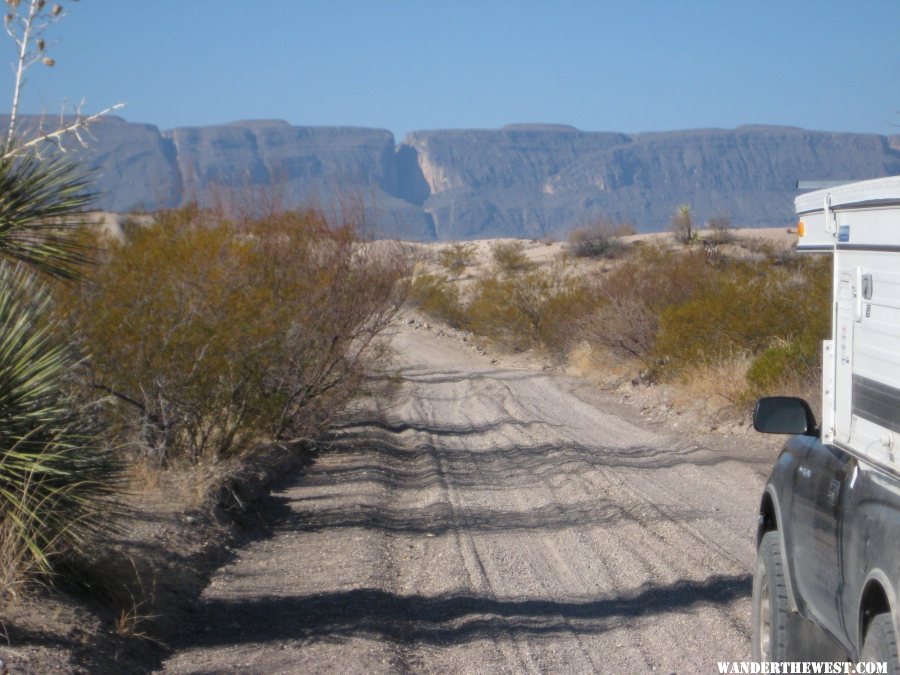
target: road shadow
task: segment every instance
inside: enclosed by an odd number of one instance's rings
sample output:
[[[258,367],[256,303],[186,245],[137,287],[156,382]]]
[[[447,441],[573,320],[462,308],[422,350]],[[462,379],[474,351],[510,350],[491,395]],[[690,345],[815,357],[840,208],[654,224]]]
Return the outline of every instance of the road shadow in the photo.
[[[427,368],[413,368],[400,369],[396,374],[401,380],[419,384],[450,384],[483,380],[496,381],[524,381],[546,379],[548,374],[539,371],[493,368],[474,370],[438,370]]]
[[[505,426],[528,428],[529,424],[502,420],[479,428],[442,426],[435,429],[423,424],[416,424],[370,421],[345,427],[336,431],[330,441],[333,451],[342,454],[342,462],[328,467],[319,467],[304,480],[307,485],[347,484],[373,481],[393,490],[417,490],[448,483],[460,488],[491,489],[515,489],[555,483],[593,471],[605,469],[626,469],[656,471],[687,465],[702,467],[731,462],[768,469],[771,459],[724,454],[699,446],[673,447],[632,446],[628,447],[593,447],[562,439],[558,442],[530,444],[479,444],[478,434],[487,434]],[[410,430],[421,433],[422,440],[416,444],[416,438],[400,438],[397,434]]]
[[[600,634],[633,619],[689,610],[705,605],[724,605],[750,596],[752,579],[745,575],[712,576],[702,581],[682,580],[666,585],[646,585],[622,596],[572,601],[558,601],[523,598],[501,599],[471,595],[405,596],[371,588],[336,591],[296,597],[266,597],[231,600],[212,600],[207,602],[194,633],[185,634],[176,646],[180,649],[251,643],[333,641],[357,636],[406,644],[452,645],[490,637],[549,639],[562,634]]]
[[[446,501],[437,502],[421,508],[396,508],[382,504],[372,505],[353,503],[332,507],[304,509],[294,505],[294,510],[279,523],[276,528],[296,532],[311,532],[337,529],[358,528],[392,534],[437,536],[460,530],[475,533],[553,532],[580,527],[606,527],[625,522],[636,522],[646,525],[653,522],[689,522],[712,516],[694,508],[647,504],[641,504],[639,508],[626,508],[605,498],[593,498],[580,503],[554,504],[523,510],[484,509],[465,507],[453,507]]]

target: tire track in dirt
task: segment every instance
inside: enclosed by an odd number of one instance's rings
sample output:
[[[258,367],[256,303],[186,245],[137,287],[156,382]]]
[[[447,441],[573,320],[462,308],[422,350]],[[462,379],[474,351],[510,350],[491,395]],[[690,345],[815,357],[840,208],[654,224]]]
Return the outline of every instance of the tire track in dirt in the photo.
[[[544,536],[539,540],[544,551],[535,551],[534,561],[541,556],[544,560],[543,587],[549,596],[574,593],[576,597],[585,597],[589,590],[581,580],[585,575],[576,566],[570,565],[566,557],[562,555],[553,537]],[[642,527],[648,530],[649,540],[654,541],[658,536],[653,527],[654,522],[661,521],[679,524],[652,503],[646,503],[646,495],[642,494],[636,506],[629,509],[629,515]],[[657,555],[652,557],[641,553],[647,548],[647,537],[639,547],[627,547],[632,556],[627,566],[639,570],[643,575],[660,577],[661,567],[671,567],[671,562]],[[596,659],[591,655],[591,651],[580,644],[583,653],[587,656],[585,664],[566,663],[574,670],[582,671],[603,669],[597,665],[603,654]],[[550,501],[562,511],[569,498],[553,485],[551,481],[545,481],[544,489],[551,495]],[[601,550],[596,535],[579,531],[580,546],[586,550]],[[650,670],[655,662],[637,645],[638,659],[629,659],[628,664],[633,667],[641,662],[646,669]],[[577,490],[589,498],[590,494],[580,473],[573,473],[570,477]],[[677,567],[678,572],[687,572],[687,568],[683,565]],[[507,436],[506,443],[515,443],[517,439]],[[677,642],[678,637],[669,632],[672,642]],[[581,640],[574,631],[570,631],[579,644]],[[537,566],[532,561],[532,568]],[[554,586],[550,581],[557,581]],[[571,545],[564,548],[572,549]]]
[[[391,401],[362,406],[336,437],[334,450],[322,456],[303,478],[273,497],[270,535],[243,548],[205,592],[196,630],[178,644],[165,672],[612,672],[713,670],[718,660],[742,660],[749,656],[749,574],[753,560],[752,526],[762,478],[755,466],[576,397],[570,380],[538,371],[489,368],[455,346],[405,328],[396,334],[398,395]]]

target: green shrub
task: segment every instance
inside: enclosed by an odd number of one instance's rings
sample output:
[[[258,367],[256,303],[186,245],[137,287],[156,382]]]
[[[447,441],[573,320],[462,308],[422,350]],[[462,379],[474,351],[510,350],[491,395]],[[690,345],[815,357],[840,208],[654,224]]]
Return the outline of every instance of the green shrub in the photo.
[[[805,373],[816,369],[815,345],[829,333],[830,261],[814,258],[798,258],[788,265],[773,255],[759,261],[723,259],[712,266],[702,252],[674,251],[647,246],[637,249],[603,277],[595,287],[597,305],[590,318],[582,323],[582,338],[600,345],[621,357],[637,359],[652,372],[661,375],[683,372],[693,366],[708,366],[742,353],[755,358],[776,344],[796,344],[801,361],[796,368]]]
[[[502,274],[514,274],[528,269],[531,265],[524,251],[524,243],[520,241],[511,241],[509,242],[499,242],[494,245],[491,250],[493,261],[498,272]]]
[[[92,409],[78,401],[74,373],[80,359],[71,347],[73,340],[51,317],[53,304],[47,287],[37,278],[75,280],[89,259],[89,250],[82,234],[83,210],[90,201],[85,177],[77,165],[60,160],[46,161],[27,155],[0,161],[0,257],[20,263],[0,262],[0,591],[12,592],[16,585],[27,582],[33,575],[52,573],[51,562],[58,553],[86,546],[92,535],[112,527],[112,494],[118,487],[119,467],[103,442],[103,430]]]
[[[453,274],[459,274],[474,263],[476,254],[475,246],[471,244],[454,243],[449,246],[442,249],[439,255],[439,263],[449,272]]]
[[[536,330],[531,318],[518,306],[516,289],[528,282],[512,277],[487,277],[479,280],[473,287],[473,296],[467,307],[468,326],[476,333],[512,345],[529,345],[536,339]]]
[[[588,314],[593,297],[585,283],[567,274],[562,267],[556,266],[546,270],[538,270],[522,275],[482,279],[474,286],[472,299],[468,307],[468,321],[473,331],[510,345],[521,347],[542,345],[556,352],[563,352],[575,337],[575,327],[582,316]]]
[[[702,363],[710,363],[736,351],[747,350],[754,354],[771,342],[771,335],[782,332],[781,326],[773,325],[772,320],[780,322],[787,308],[780,294],[771,293],[754,277],[752,269],[745,265],[734,265],[725,270],[717,270],[715,282],[682,302],[663,309],[659,319],[659,333],[653,348],[656,356],[670,362],[673,368]]]
[[[777,344],[763,351],[753,360],[746,374],[747,381],[754,396],[783,393],[786,388],[798,382],[809,382],[819,379],[821,371],[821,341],[808,334],[802,336],[794,341]]]
[[[634,228],[626,224],[618,224],[602,219],[586,227],[573,230],[569,235],[569,249],[572,254],[578,257],[601,258],[613,258],[622,252],[625,247],[621,237],[634,234]]]
[[[753,396],[783,393],[799,386],[811,390],[818,389],[822,368],[821,341],[829,337],[831,317],[831,261],[829,256],[814,260],[803,258],[798,261],[797,275],[800,282],[792,311],[796,324],[789,337],[774,340],[774,344],[759,354],[748,369],[747,378]]]
[[[410,302],[426,313],[446,322],[450,325],[458,328],[463,327],[465,319],[465,312],[460,300],[460,295],[457,286],[445,278],[437,275],[419,275],[412,282],[409,293]]]
[[[284,439],[313,432],[353,395],[375,340],[394,312],[399,278],[408,273],[398,251],[383,243],[363,245],[355,239],[352,226],[333,229],[315,212],[276,215],[240,226],[218,221],[194,209],[162,215],[154,225],[136,231],[128,241],[110,244],[106,262],[96,270],[71,302],[74,322],[93,347],[92,385],[118,400],[116,423],[124,438],[161,464],[185,460],[191,462],[245,452],[261,438]]]
[[[619,265],[605,275],[596,286],[595,310],[582,325],[583,339],[596,343],[620,357],[637,359],[648,367],[654,364],[653,354],[659,328],[659,317],[665,309],[686,300],[702,289],[710,286],[713,271],[701,253],[671,251],[650,245],[639,247]]]
[[[6,258],[21,261],[33,269],[50,277],[74,280],[89,260],[88,252],[77,235],[83,224],[83,210],[90,204],[92,197],[87,191],[88,183],[83,171],[77,164],[62,160],[42,161],[32,155],[15,159],[0,160],[0,255]]]
[[[817,366],[817,344],[827,335],[830,319],[830,269],[819,261],[811,261],[793,269],[779,265],[771,259],[761,263],[737,262],[712,267],[711,284],[679,303],[665,308],[660,315],[658,335],[654,345],[654,357],[665,361],[670,371],[677,371],[686,366],[712,363],[735,353],[747,353],[755,357],[772,350],[759,364],[756,376],[760,382],[772,382],[777,364],[787,358],[795,357],[801,360],[794,366],[805,374]]]

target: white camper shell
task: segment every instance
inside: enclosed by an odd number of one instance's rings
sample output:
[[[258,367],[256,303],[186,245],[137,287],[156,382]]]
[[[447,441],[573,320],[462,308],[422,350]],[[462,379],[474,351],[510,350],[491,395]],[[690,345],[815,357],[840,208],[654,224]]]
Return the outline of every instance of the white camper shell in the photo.
[[[832,338],[824,342],[823,374],[822,442],[839,445],[880,465],[900,471],[900,176],[848,184],[804,194],[796,198],[795,205],[800,221],[798,251],[831,252],[834,260]]]

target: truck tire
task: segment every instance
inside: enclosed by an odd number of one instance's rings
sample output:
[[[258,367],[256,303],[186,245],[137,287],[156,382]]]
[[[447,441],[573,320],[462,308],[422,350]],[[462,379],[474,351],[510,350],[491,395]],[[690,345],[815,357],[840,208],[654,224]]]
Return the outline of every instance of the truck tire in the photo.
[[[754,661],[781,661],[790,660],[793,654],[797,651],[796,638],[798,615],[790,609],[785,571],[781,551],[781,541],[777,531],[768,531],[759,545],[753,582],[752,629],[752,656]]]
[[[897,638],[890,613],[883,613],[875,616],[872,620],[866,633],[863,648],[859,659],[864,662],[887,662],[887,672],[893,674],[900,673],[900,655],[898,655],[898,647]]]

